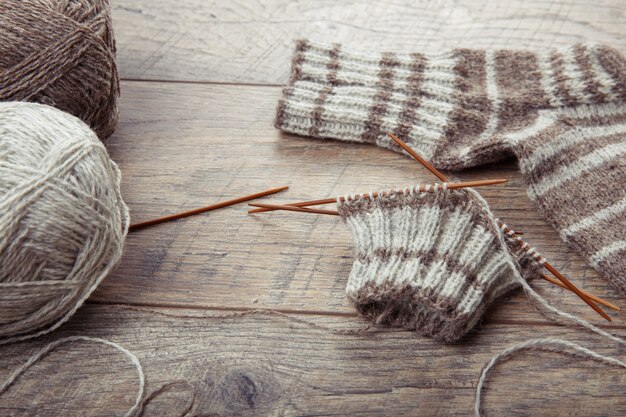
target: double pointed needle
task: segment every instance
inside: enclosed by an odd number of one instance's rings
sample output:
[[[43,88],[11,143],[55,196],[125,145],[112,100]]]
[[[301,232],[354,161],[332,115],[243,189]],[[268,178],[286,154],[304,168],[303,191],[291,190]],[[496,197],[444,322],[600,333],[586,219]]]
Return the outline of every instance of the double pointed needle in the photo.
[[[280,192],[289,189],[288,185],[283,187],[275,188],[261,192],[225,201],[212,205],[187,211],[154,219],[129,225],[129,231],[135,231],[141,228],[158,224],[186,217],[205,212],[233,205]]]
[[[603,299],[585,291],[583,290],[580,291],[594,301],[616,311],[621,311],[621,308]],[[570,289],[559,281],[547,275],[542,275],[543,279],[555,285],[568,290]]]
[[[447,189],[458,189],[462,188],[495,185],[507,182],[507,179],[494,179],[492,180],[485,180],[451,183],[447,183]],[[294,210],[293,207],[303,207],[315,205],[329,204],[337,202],[337,198],[327,198],[329,199],[314,200],[310,201],[290,203],[281,207],[290,207],[289,209],[281,208],[279,209],[284,210],[306,212],[308,210]],[[259,204],[250,204],[248,205],[262,208],[251,210],[248,213],[259,213],[269,211],[278,210],[275,205],[267,205],[271,207],[262,207],[265,205]],[[426,186],[421,185],[419,190],[422,192],[426,192],[427,190]],[[373,198],[378,196],[378,192],[373,192],[372,194]],[[367,193],[361,196],[365,198],[370,197]],[[327,213],[319,213],[322,214],[329,214]]]
[[[584,293],[580,290],[551,265],[547,262],[544,261],[543,266],[555,276],[564,285],[578,296],[606,320],[611,321],[611,318],[601,309]],[[404,150],[433,174],[442,181],[447,182],[448,180],[446,177],[407,145],[391,132],[386,133]],[[520,238],[518,238],[521,244],[523,244]]]

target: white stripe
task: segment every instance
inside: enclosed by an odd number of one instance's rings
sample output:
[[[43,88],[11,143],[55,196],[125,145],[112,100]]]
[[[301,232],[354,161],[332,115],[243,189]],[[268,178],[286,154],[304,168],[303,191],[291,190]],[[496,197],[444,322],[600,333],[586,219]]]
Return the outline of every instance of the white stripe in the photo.
[[[590,98],[585,92],[586,85],[584,79],[584,75],[576,61],[573,48],[569,48],[562,51],[564,59],[564,72],[566,76],[566,83],[568,92],[579,101],[588,103]]]
[[[528,172],[533,170],[544,161],[579,143],[594,140],[604,136],[626,133],[626,124],[609,126],[595,126],[571,130],[561,134],[547,143],[539,143],[532,153],[519,162],[522,172]]]
[[[539,182],[530,187],[529,192],[531,198],[536,198],[546,193],[556,187],[573,178],[577,177],[583,173],[601,165],[606,162],[626,152],[626,144],[618,143],[606,146],[572,162],[571,164],[564,166],[555,172],[545,177]]]
[[[626,250],[626,240],[619,240],[605,246],[596,252],[591,256],[590,261],[593,266],[597,268],[599,263],[604,259],[616,252],[623,250]]]
[[[611,76],[605,71],[603,67],[600,63],[598,57],[598,51],[596,46],[590,48],[590,54],[589,54],[591,65],[596,76],[594,79],[600,86],[599,90],[607,96],[607,101],[612,101],[616,99],[615,95],[612,91],[615,82]]]
[[[561,237],[565,240],[569,236],[578,232],[581,230],[591,227],[600,222],[622,213],[626,210],[626,196],[625,198],[611,206],[581,220],[567,228],[561,231]]]
[[[551,62],[551,56],[554,50],[549,50],[538,54],[538,66],[540,71],[542,88],[548,99],[551,106],[558,107],[562,106],[562,103],[560,99],[554,92],[557,91],[557,87]]]
[[[540,112],[535,122],[532,126],[506,134],[505,139],[510,145],[514,146],[523,141],[536,135],[540,132],[547,128],[554,123],[554,119],[550,117],[543,112]]]

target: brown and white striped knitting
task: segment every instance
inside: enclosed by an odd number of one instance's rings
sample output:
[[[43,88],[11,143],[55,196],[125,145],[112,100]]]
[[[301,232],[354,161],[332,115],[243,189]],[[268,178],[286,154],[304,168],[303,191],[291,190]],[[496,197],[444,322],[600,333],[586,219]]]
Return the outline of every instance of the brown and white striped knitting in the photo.
[[[596,269],[620,288],[626,289],[624,245],[624,152],[626,148],[626,110],[626,59],[617,51],[605,46],[579,44],[568,48],[538,52],[503,50],[455,49],[436,55],[383,53],[378,54],[347,51],[339,45],[322,45],[300,40],[294,56],[291,79],[278,106],[276,126],[285,131],[303,135],[371,143],[401,151],[387,136],[385,131],[393,131],[417,152],[441,168],[460,169],[517,155],[530,186],[529,193],[543,214],[561,233],[562,237],[580,251]],[[573,116],[567,116],[568,109],[582,106],[582,110],[571,110]],[[603,234],[604,227],[611,229]],[[613,116],[603,116],[607,111]]]
[[[356,256],[347,286],[347,294],[359,312],[378,324],[386,324],[410,329],[446,342],[457,341],[476,325],[486,308],[496,299],[510,290],[520,286],[520,281],[536,276],[540,264],[534,260],[532,250],[523,250],[517,243],[503,234],[484,200],[473,190],[446,190],[445,186],[420,193],[418,186],[405,190],[379,193],[377,197],[363,196],[349,196],[338,201],[338,211],[350,229],[356,248]]]
[[[560,233],[562,239],[580,252],[592,266],[604,275],[618,288],[626,294],[626,105],[583,106],[572,109],[564,109],[556,113],[544,114],[523,135],[515,134],[507,137],[518,157],[521,170],[529,185],[528,193],[546,219],[550,221]],[[519,137],[525,138],[518,142]]]

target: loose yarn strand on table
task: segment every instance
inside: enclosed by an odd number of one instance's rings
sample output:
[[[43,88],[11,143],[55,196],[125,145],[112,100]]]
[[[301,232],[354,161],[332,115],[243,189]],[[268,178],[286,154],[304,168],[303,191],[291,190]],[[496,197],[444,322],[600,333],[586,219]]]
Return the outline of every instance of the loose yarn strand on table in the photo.
[[[30,357],[27,362],[16,369],[3,383],[0,387],[0,396],[16,381],[19,376],[53,350],[59,346],[65,344],[78,341],[84,341],[98,343],[110,346],[116,349],[128,357],[135,368],[137,372],[138,380],[138,391],[134,402],[130,409],[123,415],[126,417],[133,417],[137,416],[140,410],[145,389],[145,377],[143,369],[138,359],[134,354],[118,344],[104,339],[94,337],[82,336],[70,336],[55,341],[49,344]]]
[[[572,342],[566,340],[549,338],[541,338],[526,341],[507,348],[493,357],[483,369],[476,388],[474,411],[476,417],[481,417],[482,395],[483,388],[490,371],[496,364],[512,357],[519,352],[526,350],[535,350],[553,352],[575,356],[588,358],[611,366],[617,367],[626,368],[626,363],[614,358],[603,355]]]

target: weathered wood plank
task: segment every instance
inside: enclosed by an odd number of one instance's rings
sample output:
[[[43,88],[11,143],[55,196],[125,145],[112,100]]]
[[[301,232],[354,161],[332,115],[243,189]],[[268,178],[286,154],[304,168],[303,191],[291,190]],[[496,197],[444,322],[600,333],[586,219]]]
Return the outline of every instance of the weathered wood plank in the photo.
[[[123,172],[123,195],[130,207],[132,219],[138,221],[208,204],[280,185],[291,185],[291,190],[265,200],[285,202],[321,198],[421,182],[432,182],[434,177],[409,158],[378,147],[304,138],[282,134],[271,125],[280,88],[133,82],[124,82],[121,106],[123,117],[117,132],[108,142],[109,151]],[[220,308],[259,308],[354,313],[343,293],[352,262],[352,243],[348,231],[340,220],[334,217],[293,213],[247,214],[247,205],[241,205],[138,231],[129,235],[122,264],[101,286],[93,299],[99,302],[115,302],[151,305],[175,305]],[[610,300],[615,300],[615,292],[559,239],[557,232],[542,220],[527,197],[521,176],[512,162],[458,173],[463,179],[510,178],[505,186],[482,188],[483,193],[498,216],[525,233],[526,238],[575,282]],[[575,297],[542,281],[537,284],[559,306],[596,321],[595,313]],[[506,310],[506,319],[543,320],[521,293],[505,303],[516,308]],[[619,316],[615,322],[625,324]]]
[[[283,84],[287,81],[294,39],[306,37],[329,42],[345,42],[351,46],[408,52],[417,51],[436,51],[445,47],[529,47],[542,48],[584,41],[604,42],[626,51],[623,22],[626,12],[622,0],[595,1],[592,6],[583,1],[561,0],[512,2],[486,2],[481,0],[395,1],[391,3],[372,0],[361,2],[286,0],[255,2],[237,0],[225,2],[187,1],[181,4],[165,0],[112,0],[112,11],[119,49],[118,60],[122,76],[135,79],[184,80],[241,83]]]
[[[359,329],[363,323],[352,318],[320,316],[280,316],[261,314],[212,318],[210,313],[180,309],[140,309],[90,305],[83,308],[60,332],[26,343],[0,347],[0,379],[42,346],[65,335],[82,334],[109,339],[121,344],[137,355],[145,369],[148,393],[173,380],[186,380],[196,389],[197,399],[193,416],[299,416],[322,415],[471,416],[475,385],[481,369],[491,356],[511,344],[539,336],[564,336],[583,344],[589,343],[589,337],[579,332],[560,328],[488,324],[464,344],[444,346],[408,332],[372,330],[364,335],[344,335],[337,331]],[[531,352],[498,366],[490,379],[485,395],[486,415],[540,415],[561,416],[624,415],[626,411],[626,375],[622,370],[603,367],[593,362],[552,354]],[[16,382],[0,399],[0,414],[13,416],[120,415],[131,404],[137,381],[129,361],[109,348],[86,343],[63,347],[47,356]],[[147,416],[177,416],[190,400],[191,392],[189,386],[179,385],[158,396],[147,408]],[[608,355],[614,351],[599,349]]]

